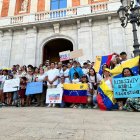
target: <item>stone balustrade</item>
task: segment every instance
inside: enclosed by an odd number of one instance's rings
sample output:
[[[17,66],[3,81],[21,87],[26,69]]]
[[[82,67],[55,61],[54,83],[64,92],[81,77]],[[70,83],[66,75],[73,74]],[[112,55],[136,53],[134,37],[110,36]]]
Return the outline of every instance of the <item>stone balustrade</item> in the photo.
[[[101,3],[100,3],[89,5],[77,7],[68,8],[66,9],[62,9],[50,11],[41,12],[32,14],[21,15],[12,17],[0,18],[0,29],[7,28],[5,27],[10,27],[22,24],[27,24],[32,23],[37,24],[39,22],[43,22],[45,19],[45,23],[48,19],[50,21],[54,19],[64,20],[62,19],[71,17],[70,18],[78,16],[86,15],[88,16],[90,14],[101,13],[101,11],[104,15],[104,12],[110,12],[114,11],[116,12],[120,5],[120,2],[113,3],[111,2],[103,2]]]
[[[24,22],[23,21],[23,16],[18,16],[14,17],[12,17],[11,16],[10,21],[11,19],[10,24],[16,24]]]
[[[92,13],[96,12],[107,11],[108,9],[108,4],[109,3],[106,2],[102,3],[91,5],[91,11]]]
[[[35,21],[40,21],[48,19],[49,19],[64,18],[68,16],[72,16],[77,15],[77,8],[69,8],[67,9],[63,9],[55,10],[47,12],[43,12],[37,13],[35,15]]]

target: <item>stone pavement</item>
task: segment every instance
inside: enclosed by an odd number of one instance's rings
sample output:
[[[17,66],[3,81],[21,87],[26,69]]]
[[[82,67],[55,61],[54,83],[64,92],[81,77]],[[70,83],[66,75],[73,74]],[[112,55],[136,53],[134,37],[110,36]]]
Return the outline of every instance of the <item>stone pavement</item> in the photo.
[[[0,140],[140,140],[140,113],[127,112],[115,111],[104,111],[89,109],[91,110],[81,109],[71,109],[49,108],[34,108],[36,107],[24,108],[7,107],[3,108],[0,108]]]

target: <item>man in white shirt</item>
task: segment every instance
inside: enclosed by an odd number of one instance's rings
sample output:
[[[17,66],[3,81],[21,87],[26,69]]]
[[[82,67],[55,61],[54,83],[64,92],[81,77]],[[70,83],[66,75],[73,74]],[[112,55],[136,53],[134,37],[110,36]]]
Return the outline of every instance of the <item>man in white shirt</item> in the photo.
[[[55,68],[55,63],[51,63],[50,67],[50,71],[49,69],[45,74],[46,74],[46,78],[48,89],[51,88],[56,88],[58,84],[59,72],[59,70]],[[51,107],[51,106],[55,107],[55,104],[50,104],[46,107]]]
[[[53,63],[52,62],[50,66],[50,70],[49,70],[45,73],[46,75],[46,79],[48,87],[49,88],[56,88],[58,84],[59,70],[55,68],[55,64]]]
[[[69,74],[69,68],[68,70],[67,65],[63,65],[61,70],[60,73],[60,77],[64,77],[65,79],[64,83],[65,82],[66,83],[70,83]]]
[[[89,72],[88,65],[89,64],[85,62],[84,64],[83,62],[83,66],[82,70],[84,75],[87,75]]]

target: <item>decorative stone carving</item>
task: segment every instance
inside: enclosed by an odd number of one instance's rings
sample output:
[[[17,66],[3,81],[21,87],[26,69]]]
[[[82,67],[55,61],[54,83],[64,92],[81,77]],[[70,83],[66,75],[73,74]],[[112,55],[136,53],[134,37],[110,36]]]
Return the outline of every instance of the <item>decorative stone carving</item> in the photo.
[[[55,33],[59,33],[60,31],[60,24],[58,23],[54,24],[53,23],[54,31]]]
[[[91,28],[92,24],[92,19],[87,20],[89,21],[89,25]]]
[[[28,5],[29,1],[27,0],[23,0],[23,1],[21,5],[21,12],[27,12],[28,8]]]

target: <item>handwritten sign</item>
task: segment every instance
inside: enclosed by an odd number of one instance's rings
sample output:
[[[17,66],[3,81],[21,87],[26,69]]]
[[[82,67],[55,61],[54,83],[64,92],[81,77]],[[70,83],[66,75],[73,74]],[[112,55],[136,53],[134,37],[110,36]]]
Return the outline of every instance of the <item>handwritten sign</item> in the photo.
[[[31,82],[27,84],[26,91],[26,95],[37,94],[41,94],[43,91],[43,82]]]
[[[46,103],[61,103],[62,101],[63,89],[61,88],[54,88],[50,89],[47,89],[46,99]]]
[[[19,78],[15,79],[5,80],[4,85],[3,92],[13,92],[18,90],[19,89],[20,79]]]
[[[117,98],[129,98],[129,97],[131,98],[140,97],[140,76],[134,76],[130,77],[120,78],[115,78],[113,79],[114,93],[114,97]]]
[[[70,59],[70,51],[64,51],[59,53],[60,59],[60,61],[65,61]]]
[[[70,53],[70,59],[73,59],[78,58],[83,56],[83,50],[81,49],[73,51]]]

